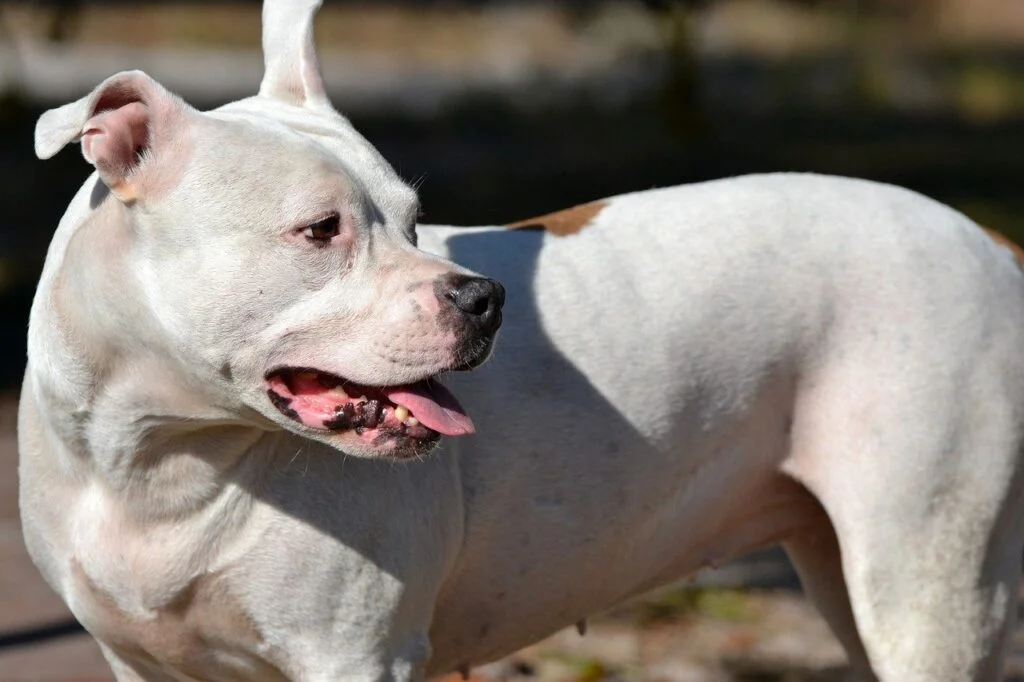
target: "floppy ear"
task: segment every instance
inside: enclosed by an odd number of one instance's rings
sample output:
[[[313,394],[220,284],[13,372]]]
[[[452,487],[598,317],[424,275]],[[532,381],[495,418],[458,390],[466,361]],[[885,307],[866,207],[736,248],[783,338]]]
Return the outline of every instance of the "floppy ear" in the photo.
[[[186,108],[185,104],[141,71],[126,71],[110,77],[80,100],[46,112],[37,121],[35,132],[35,152],[40,159],[49,159],[72,141],[81,141],[83,155],[97,170],[102,180],[120,200],[129,201],[137,197],[138,177],[145,158],[149,156],[171,124],[171,118]]]
[[[325,93],[315,50],[314,31],[314,17],[323,0],[265,0],[262,12],[262,40],[265,68],[265,73],[258,93],[262,96],[296,105],[315,108],[332,107]]]

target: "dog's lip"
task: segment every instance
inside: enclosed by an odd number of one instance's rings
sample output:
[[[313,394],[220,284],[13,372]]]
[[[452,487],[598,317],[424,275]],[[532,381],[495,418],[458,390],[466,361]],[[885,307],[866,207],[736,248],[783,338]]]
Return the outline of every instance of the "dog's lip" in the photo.
[[[336,374],[315,368],[283,366],[274,368],[265,374],[268,398],[281,413],[311,429],[333,432],[354,431],[364,439],[372,441],[383,435],[396,435],[424,439],[435,438],[440,435],[456,436],[474,433],[473,423],[455,397],[433,375],[412,383],[392,386],[371,386],[355,383]]]

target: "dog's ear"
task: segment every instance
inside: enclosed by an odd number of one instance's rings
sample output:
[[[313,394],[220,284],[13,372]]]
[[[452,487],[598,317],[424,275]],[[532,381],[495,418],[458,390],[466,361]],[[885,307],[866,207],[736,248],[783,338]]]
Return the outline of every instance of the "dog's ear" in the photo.
[[[323,0],[265,0],[262,12],[262,38],[265,72],[259,91],[259,95],[300,106],[319,108],[331,106],[325,93],[316,55],[314,33],[314,17]]]
[[[72,141],[81,141],[83,155],[97,170],[102,180],[120,200],[127,201],[136,198],[138,187],[135,181],[140,169],[160,138],[167,135],[173,117],[189,107],[142,71],[128,71],[111,76],[80,100],[46,112],[38,120],[35,131],[35,152],[40,159],[49,159]]]

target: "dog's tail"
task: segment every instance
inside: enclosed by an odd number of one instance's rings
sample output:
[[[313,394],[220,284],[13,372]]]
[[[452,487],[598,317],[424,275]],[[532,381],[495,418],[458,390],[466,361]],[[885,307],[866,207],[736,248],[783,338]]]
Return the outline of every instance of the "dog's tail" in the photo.
[[[319,107],[330,105],[325,92],[316,55],[314,35],[314,18],[323,0],[265,0],[262,12],[262,41],[265,71],[259,92],[262,96],[300,106]]]

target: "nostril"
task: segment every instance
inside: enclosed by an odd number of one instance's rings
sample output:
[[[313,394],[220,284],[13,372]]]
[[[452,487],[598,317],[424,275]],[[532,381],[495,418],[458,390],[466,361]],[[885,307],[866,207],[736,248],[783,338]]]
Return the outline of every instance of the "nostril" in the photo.
[[[452,286],[445,294],[455,307],[466,314],[477,317],[486,317],[489,313],[493,314],[501,304],[498,300],[499,295],[497,282],[482,278],[466,278],[453,282]]]
[[[462,308],[469,314],[476,315],[482,315],[487,312],[489,305],[489,300],[485,297],[480,297],[468,303],[466,307]]]

